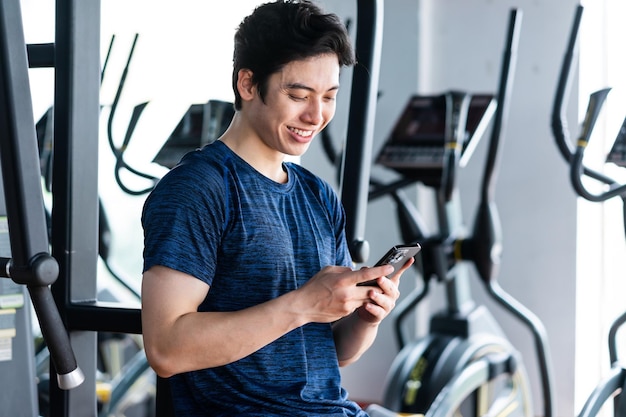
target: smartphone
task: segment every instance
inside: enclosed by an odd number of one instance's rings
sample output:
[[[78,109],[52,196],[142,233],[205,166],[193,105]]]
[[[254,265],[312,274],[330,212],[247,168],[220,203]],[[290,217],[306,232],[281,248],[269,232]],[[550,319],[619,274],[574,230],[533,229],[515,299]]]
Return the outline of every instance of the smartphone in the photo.
[[[397,245],[392,247],[374,266],[379,266],[388,264],[393,266],[394,268],[392,275],[405,264],[409,257],[413,257],[420,252],[421,246],[417,243],[407,245]],[[377,279],[363,282],[356,284],[359,286],[377,286]]]

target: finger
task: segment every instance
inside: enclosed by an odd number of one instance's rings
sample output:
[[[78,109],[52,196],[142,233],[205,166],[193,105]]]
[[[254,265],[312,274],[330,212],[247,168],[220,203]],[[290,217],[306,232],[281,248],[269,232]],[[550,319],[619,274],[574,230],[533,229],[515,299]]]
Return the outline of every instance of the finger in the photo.
[[[400,278],[404,272],[408,269],[414,264],[415,260],[413,257],[411,257],[407,259],[407,260],[400,269],[397,270],[395,274],[391,277],[390,278],[394,283],[398,284]]]
[[[403,266],[396,271],[396,275],[401,274],[411,267],[414,263],[415,262],[415,258],[411,257],[406,260],[406,262],[402,265]]]
[[[415,262],[415,258],[413,257],[409,257],[405,263],[399,271],[400,272],[402,273],[403,272],[410,268]]]
[[[394,267],[390,265],[386,264],[387,265],[382,265],[368,268],[369,272],[373,274],[378,277],[379,276],[386,276],[392,274],[394,271]]]
[[[385,277],[393,272],[393,267],[389,265],[383,265],[376,267],[366,267],[359,270],[357,274],[355,274],[355,283],[358,285],[365,285],[362,283],[367,283],[367,285],[376,286],[376,280],[380,277]]]
[[[373,303],[365,303],[364,307],[366,311],[370,316],[368,319],[369,322],[374,323],[382,321],[388,314],[387,310],[383,307],[377,304]]]
[[[372,293],[370,297],[373,303],[378,305],[383,308],[386,312],[390,312],[395,306],[396,301],[399,297],[399,293],[393,284],[389,292],[381,293]]]

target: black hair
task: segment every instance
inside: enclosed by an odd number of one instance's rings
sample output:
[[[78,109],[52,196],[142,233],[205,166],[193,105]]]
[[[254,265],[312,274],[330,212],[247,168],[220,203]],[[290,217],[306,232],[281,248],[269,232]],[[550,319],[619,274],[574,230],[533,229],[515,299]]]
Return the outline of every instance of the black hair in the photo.
[[[241,22],[235,35],[234,42],[232,85],[235,95],[235,109],[241,110],[241,98],[237,89],[238,71],[245,68],[252,72],[252,81],[258,88],[260,97],[264,101],[268,78],[274,73],[279,71],[290,62],[330,53],[336,54],[340,66],[350,66],[356,63],[352,46],[345,26],[335,14],[326,14],[316,5],[308,0],[281,0],[274,2],[262,4]]]

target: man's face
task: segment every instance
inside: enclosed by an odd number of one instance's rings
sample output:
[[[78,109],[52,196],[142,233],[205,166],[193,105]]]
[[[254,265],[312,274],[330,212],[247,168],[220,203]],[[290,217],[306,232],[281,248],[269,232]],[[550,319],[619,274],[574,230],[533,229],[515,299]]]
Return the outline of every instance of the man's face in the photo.
[[[258,95],[250,102],[249,111],[251,125],[260,139],[266,147],[284,154],[296,156],[302,155],[308,148],[312,140],[330,121],[334,116],[336,105],[335,101],[339,86],[339,76],[340,68],[336,55],[328,54],[289,63],[281,71],[271,75],[268,80],[264,103]]]

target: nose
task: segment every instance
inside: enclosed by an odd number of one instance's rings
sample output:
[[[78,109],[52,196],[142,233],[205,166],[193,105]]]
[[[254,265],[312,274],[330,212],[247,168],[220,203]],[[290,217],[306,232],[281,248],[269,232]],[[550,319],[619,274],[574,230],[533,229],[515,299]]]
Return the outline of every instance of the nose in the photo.
[[[306,110],[303,115],[303,120],[308,123],[312,125],[317,125],[321,124],[324,119],[326,110],[325,109],[325,103],[320,99],[316,99],[312,100],[309,100]]]

